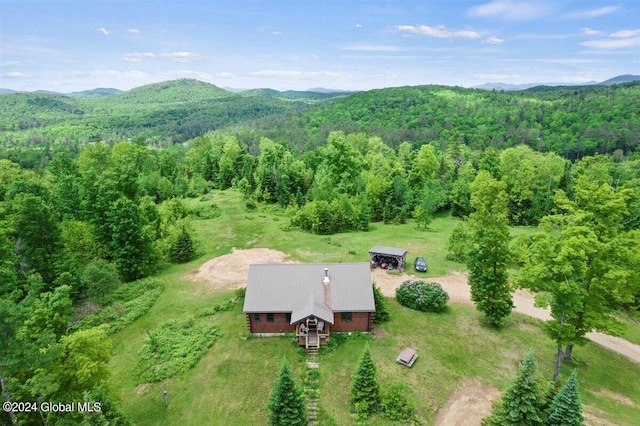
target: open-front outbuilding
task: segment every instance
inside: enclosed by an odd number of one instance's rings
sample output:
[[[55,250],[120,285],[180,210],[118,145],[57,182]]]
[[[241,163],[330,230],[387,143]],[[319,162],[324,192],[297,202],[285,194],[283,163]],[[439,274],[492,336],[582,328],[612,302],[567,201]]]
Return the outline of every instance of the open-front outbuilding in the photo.
[[[406,249],[382,246],[375,246],[369,250],[371,268],[375,268],[379,267],[385,269],[393,269],[404,270],[406,262],[406,256],[408,252]]]
[[[255,335],[280,335],[288,333],[295,333],[299,344],[308,348],[316,348],[328,342],[331,332],[372,331],[375,308],[371,273],[368,263],[340,263],[338,264],[260,264],[250,265],[243,311],[246,315],[248,330]]]

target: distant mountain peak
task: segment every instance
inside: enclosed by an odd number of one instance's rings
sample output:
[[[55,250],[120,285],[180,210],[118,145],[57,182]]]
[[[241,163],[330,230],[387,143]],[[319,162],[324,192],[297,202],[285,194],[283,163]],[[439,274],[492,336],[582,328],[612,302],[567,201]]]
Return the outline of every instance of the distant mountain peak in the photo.
[[[636,75],[627,74],[623,75],[620,75],[604,81],[598,84],[610,86],[608,85],[621,84],[628,83],[636,81],[640,81],[640,75]]]
[[[600,82],[592,81],[581,83],[536,83],[514,84],[510,84],[498,82],[492,83],[486,83],[472,88],[476,89],[489,90],[520,91],[530,89],[536,87],[556,87],[561,86],[565,87],[580,86],[608,86],[616,84],[622,84],[640,80],[640,76],[637,75],[625,74]]]
[[[67,93],[65,95],[72,98],[92,98],[107,97],[115,95],[120,93],[123,91],[113,88],[98,88],[94,89]]]
[[[310,88],[305,90],[306,92],[310,92],[326,94],[345,93],[343,94],[350,93],[354,93],[359,91],[348,90],[336,89],[325,88],[321,87],[316,87],[314,88]]]

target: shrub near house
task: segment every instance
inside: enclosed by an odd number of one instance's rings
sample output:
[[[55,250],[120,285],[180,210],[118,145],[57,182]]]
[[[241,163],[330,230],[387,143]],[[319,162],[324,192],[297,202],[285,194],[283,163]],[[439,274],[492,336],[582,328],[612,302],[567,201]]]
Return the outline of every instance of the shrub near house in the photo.
[[[419,311],[428,312],[443,312],[446,308],[446,306],[449,296],[438,283],[427,283],[420,280],[416,281],[408,280],[402,283],[396,290],[396,298],[400,304]]]

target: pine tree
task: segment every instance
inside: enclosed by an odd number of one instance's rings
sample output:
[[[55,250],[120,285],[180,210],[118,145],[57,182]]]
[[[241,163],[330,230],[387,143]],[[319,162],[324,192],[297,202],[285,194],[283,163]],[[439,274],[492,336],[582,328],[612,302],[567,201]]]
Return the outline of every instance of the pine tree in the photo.
[[[351,401],[357,416],[365,418],[370,414],[377,410],[380,403],[380,390],[376,375],[376,367],[372,360],[369,348],[366,348],[360,359],[355,372],[352,376],[350,394],[351,392]]]
[[[529,353],[525,358],[520,366],[517,376],[509,386],[499,402],[494,406],[491,416],[483,420],[483,426],[524,425],[540,425],[544,424],[543,408],[546,402],[545,393],[536,375],[536,361],[533,354]]]
[[[575,369],[569,377],[562,388],[554,398],[547,410],[548,418],[547,425],[578,426],[583,425],[584,419],[582,413],[582,407],[579,396],[577,376],[577,372]]]
[[[472,185],[472,205],[475,210],[470,217],[469,223],[471,230],[471,246],[467,259],[467,265],[469,269],[469,283],[471,287],[471,298],[475,303],[477,309],[485,314],[491,324],[495,326],[500,326],[513,309],[512,292],[508,282],[507,266],[509,259],[509,242],[510,238],[507,219],[507,197],[505,184],[492,178],[488,172],[483,170],[479,172]]]
[[[374,284],[373,287],[373,291],[375,307],[375,311],[373,316],[373,320],[374,324],[379,324],[386,321],[390,319],[390,313],[387,304],[386,300],[379,287]]]
[[[270,400],[268,405],[269,411],[269,422],[274,426],[301,426],[307,424],[307,415],[304,397],[302,392],[295,382],[286,360],[282,364],[279,376],[272,389]]]
[[[183,223],[176,238],[173,242],[169,250],[169,255],[172,261],[178,263],[182,263],[187,262],[193,258],[196,253],[194,240],[185,224]]]

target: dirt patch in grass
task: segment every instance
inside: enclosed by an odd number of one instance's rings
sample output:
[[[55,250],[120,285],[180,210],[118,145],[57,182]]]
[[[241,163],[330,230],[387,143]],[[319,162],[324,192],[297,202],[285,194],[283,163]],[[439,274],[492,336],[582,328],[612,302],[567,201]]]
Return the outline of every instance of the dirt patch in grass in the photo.
[[[288,255],[279,251],[266,248],[252,248],[243,250],[233,249],[232,253],[214,258],[201,265],[198,271],[189,275],[189,279],[205,284],[199,288],[197,292],[207,291],[230,290],[245,286],[248,275],[249,265],[254,264],[287,263]]]
[[[492,405],[492,401],[497,399],[502,395],[498,389],[489,386],[485,386],[477,379],[475,379],[464,383],[457,389],[438,413],[434,424],[437,426],[480,425],[482,419],[491,413]]]
[[[147,393],[150,389],[151,386],[150,383],[141,383],[143,384],[139,384],[136,388],[135,391],[137,395],[143,395]]]
[[[617,426],[617,424],[609,421],[601,417],[608,415],[604,411],[588,405],[583,405],[583,415],[585,419],[585,424],[588,426]]]
[[[591,392],[604,396],[617,402],[631,407],[639,407],[634,401],[627,397],[618,393],[605,389],[599,389]]]
[[[372,270],[373,279],[384,295],[388,297],[395,297],[395,289],[404,281],[411,279],[439,283],[449,295],[449,301],[455,303],[471,303],[470,298],[470,289],[467,283],[467,274],[455,271],[446,276],[436,277],[427,277],[411,274],[394,272],[390,272],[377,268]]]

